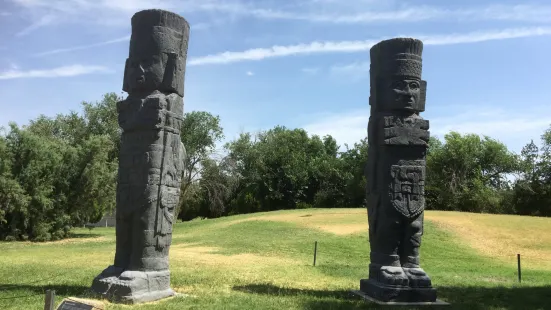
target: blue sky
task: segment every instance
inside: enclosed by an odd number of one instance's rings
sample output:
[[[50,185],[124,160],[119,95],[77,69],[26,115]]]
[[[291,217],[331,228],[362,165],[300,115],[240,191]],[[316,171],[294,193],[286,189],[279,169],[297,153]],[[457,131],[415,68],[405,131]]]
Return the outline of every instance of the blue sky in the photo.
[[[148,8],[164,8],[181,14],[191,23],[191,30],[185,91],[185,111],[204,110],[220,116],[228,139],[233,139],[242,131],[257,131],[279,125],[304,128],[313,134],[332,134],[340,144],[356,142],[365,137],[369,111],[369,47],[380,40],[400,36],[417,37],[425,42],[423,76],[428,82],[426,112],[422,115],[431,123],[431,134],[441,137],[450,130],[488,135],[505,143],[516,153],[532,138],[539,143],[540,134],[551,125],[551,5],[548,1],[399,0],[248,0],[0,0],[0,126],[12,121],[22,125],[41,114],[50,116],[80,109],[80,101],[98,101],[108,91],[121,93],[124,62],[127,57],[131,15],[137,11]]]

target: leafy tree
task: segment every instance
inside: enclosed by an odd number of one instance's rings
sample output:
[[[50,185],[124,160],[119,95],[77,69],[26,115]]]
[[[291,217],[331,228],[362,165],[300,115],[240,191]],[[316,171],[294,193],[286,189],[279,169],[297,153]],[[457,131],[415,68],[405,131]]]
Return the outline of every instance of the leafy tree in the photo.
[[[517,170],[517,157],[502,143],[486,136],[482,138],[475,134],[462,135],[456,132],[451,132],[445,135],[445,143],[440,143],[432,139],[429,149],[430,154],[427,158],[427,182],[428,209],[453,210],[476,212],[500,212],[503,191],[507,189],[510,184],[506,177]]]
[[[188,203],[191,208],[194,199],[197,199],[187,194],[192,186],[203,178],[202,173],[204,167],[204,163],[213,156],[215,149],[217,143],[224,138],[222,127],[220,125],[220,118],[204,111],[192,111],[184,115],[181,134],[181,138],[186,150],[186,155],[184,165],[183,179],[181,187],[180,203],[180,207],[176,214],[182,213],[190,215],[186,210]],[[197,190],[192,193],[196,194]]]
[[[342,162],[344,171],[348,174],[346,181],[346,195],[347,201],[345,206],[350,207],[364,207],[365,205],[366,185],[365,168],[367,163],[368,153],[368,143],[367,138],[363,138],[359,143],[355,143],[351,149],[348,145],[345,145],[347,151],[341,152],[340,159]]]
[[[41,241],[58,239],[68,236],[70,228],[99,220],[105,212],[112,211],[115,207],[115,197],[119,136],[116,114],[116,96],[108,93],[100,103],[83,103],[84,111],[82,116],[73,111],[66,115],[60,114],[53,118],[42,115],[21,128],[14,124],[10,124],[10,129],[1,136],[0,144],[0,238],[9,240],[26,239]]]

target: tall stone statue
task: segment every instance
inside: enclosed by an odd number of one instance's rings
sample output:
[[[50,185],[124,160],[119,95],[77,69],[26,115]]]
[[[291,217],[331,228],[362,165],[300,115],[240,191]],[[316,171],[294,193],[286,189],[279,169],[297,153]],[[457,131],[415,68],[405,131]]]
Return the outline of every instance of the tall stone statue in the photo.
[[[189,24],[182,16],[162,10],[145,10],[137,13],[131,18],[132,31],[129,54],[125,67],[123,89],[129,94],[126,99],[117,103],[119,125],[122,130],[119,163],[116,209],[116,251],[113,265],[108,267],[93,280],[92,290],[112,300],[130,303],[150,301],[167,297],[175,294],[170,287],[170,278],[168,254],[172,238],[172,227],[175,214],[174,209],[178,205],[185,150],[180,138],[180,131],[183,115],[184,80],[189,33]]]
[[[370,51],[371,62],[370,69],[370,99],[371,113],[368,126],[368,161],[366,169],[370,254],[369,279],[361,279],[360,290],[374,299],[384,302],[394,301],[403,302],[436,302],[436,290],[432,288],[430,278],[420,266],[419,253],[423,231],[423,219],[425,203],[424,192],[426,158],[429,136],[429,122],[420,117],[419,113],[425,111],[426,81],[421,80],[423,42],[409,38],[396,38],[383,41],[372,47]]]

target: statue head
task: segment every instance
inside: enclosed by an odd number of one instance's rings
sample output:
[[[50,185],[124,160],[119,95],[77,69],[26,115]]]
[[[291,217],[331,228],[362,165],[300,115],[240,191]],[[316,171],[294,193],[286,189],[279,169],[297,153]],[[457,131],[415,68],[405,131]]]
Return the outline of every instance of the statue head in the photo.
[[[189,25],[183,17],[171,12],[156,9],[140,11],[131,18],[132,32],[130,43],[129,56],[126,62],[123,86],[123,90],[130,94],[139,93],[150,93],[156,90],[166,93],[177,93],[182,97],[184,93],[184,80],[189,34]]]
[[[383,41],[373,46],[370,51],[371,61],[370,69],[371,81],[371,90],[370,103],[372,107],[379,111],[397,111],[420,112],[425,111],[426,87],[426,81],[421,80],[422,66],[422,57],[423,43],[419,40],[408,38],[396,38]]]

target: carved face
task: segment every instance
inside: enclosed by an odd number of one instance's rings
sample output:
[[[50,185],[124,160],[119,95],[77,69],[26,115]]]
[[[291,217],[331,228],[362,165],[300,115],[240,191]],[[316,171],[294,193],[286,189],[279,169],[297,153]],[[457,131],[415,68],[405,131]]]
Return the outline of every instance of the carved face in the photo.
[[[389,104],[391,105],[393,109],[408,110],[413,110],[419,102],[420,98],[421,89],[420,80],[412,78],[398,78],[391,80],[390,85],[391,96]]]
[[[126,77],[126,81],[130,92],[141,92],[152,91],[158,89],[162,82],[164,77],[167,56],[164,53],[160,55],[152,55],[144,57],[132,57],[128,59]]]

